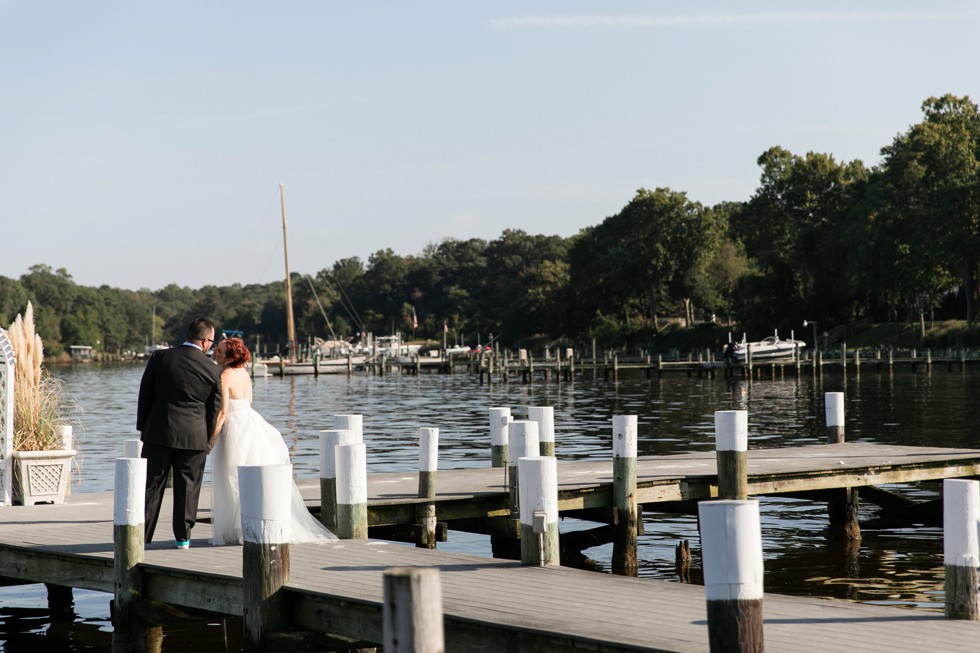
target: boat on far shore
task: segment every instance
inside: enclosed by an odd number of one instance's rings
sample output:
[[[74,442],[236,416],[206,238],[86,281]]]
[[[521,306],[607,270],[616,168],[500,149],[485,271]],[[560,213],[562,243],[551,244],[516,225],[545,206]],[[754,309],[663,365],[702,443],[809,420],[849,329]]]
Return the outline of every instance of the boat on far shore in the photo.
[[[794,358],[806,345],[805,341],[793,339],[780,339],[776,331],[773,335],[758,341],[748,341],[743,333],[742,341],[730,342],[724,353],[723,359],[730,360],[734,363],[745,363],[750,349],[753,362]]]

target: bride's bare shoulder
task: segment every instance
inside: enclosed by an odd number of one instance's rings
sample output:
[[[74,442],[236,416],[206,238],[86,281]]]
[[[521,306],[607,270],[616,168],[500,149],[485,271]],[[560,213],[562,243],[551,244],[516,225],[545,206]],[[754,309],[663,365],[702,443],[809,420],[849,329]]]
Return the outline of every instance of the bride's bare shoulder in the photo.
[[[222,383],[229,393],[230,399],[240,399],[249,398],[251,387],[251,380],[247,372],[242,368],[238,368],[226,367],[222,372],[221,377]]]

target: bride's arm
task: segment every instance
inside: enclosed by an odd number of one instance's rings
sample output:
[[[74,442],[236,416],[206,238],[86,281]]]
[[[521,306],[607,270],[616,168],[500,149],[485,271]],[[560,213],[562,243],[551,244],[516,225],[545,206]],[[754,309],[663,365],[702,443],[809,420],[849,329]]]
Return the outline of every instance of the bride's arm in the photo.
[[[226,415],[227,409],[230,403],[230,390],[229,386],[231,381],[228,368],[221,373],[222,389],[222,396],[221,407],[217,416],[214,434],[209,442],[209,451],[213,449],[222,430]]]

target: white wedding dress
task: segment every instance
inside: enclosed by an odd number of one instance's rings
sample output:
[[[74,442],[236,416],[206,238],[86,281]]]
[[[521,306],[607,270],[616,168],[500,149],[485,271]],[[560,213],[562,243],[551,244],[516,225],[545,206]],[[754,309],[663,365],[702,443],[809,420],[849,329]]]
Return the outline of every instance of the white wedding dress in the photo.
[[[225,421],[212,454],[212,545],[242,544],[238,466],[249,465],[289,464],[290,460],[287,447],[280,432],[251,407],[248,399],[232,399],[227,409]],[[292,482],[290,543],[328,542],[338,539],[312,515],[306,507],[295,482]]]

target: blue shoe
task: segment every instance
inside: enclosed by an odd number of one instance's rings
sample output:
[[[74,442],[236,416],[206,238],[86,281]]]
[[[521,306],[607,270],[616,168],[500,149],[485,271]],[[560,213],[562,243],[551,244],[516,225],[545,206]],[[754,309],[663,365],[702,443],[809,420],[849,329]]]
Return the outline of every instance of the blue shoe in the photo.
[[[175,544],[177,549],[188,549],[190,545],[190,541],[188,540],[176,540]]]

